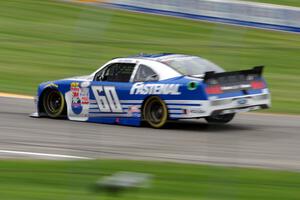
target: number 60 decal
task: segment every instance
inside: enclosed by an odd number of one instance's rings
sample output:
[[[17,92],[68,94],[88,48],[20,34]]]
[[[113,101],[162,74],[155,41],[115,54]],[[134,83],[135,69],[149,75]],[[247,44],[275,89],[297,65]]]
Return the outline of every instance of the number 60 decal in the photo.
[[[123,112],[122,107],[114,86],[92,86],[92,90],[95,97],[98,105],[101,112]],[[102,96],[101,93],[104,92],[104,93]]]

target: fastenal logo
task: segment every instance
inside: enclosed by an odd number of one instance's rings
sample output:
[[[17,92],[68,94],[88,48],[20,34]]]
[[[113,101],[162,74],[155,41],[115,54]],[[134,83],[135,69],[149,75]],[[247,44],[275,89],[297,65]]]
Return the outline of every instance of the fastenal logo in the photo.
[[[181,93],[179,90],[180,84],[149,84],[139,83],[135,83],[132,87],[130,93],[132,95],[146,95],[153,94],[160,95],[158,94],[167,95],[180,95]]]

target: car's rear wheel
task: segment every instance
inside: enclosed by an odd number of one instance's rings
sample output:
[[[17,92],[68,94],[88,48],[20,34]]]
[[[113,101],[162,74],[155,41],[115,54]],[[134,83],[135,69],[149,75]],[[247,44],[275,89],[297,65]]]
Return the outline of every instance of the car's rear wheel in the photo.
[[[43,106],[46,113],[49,117],[53,118],[57,118],[62,117],[62,116],[65,111],[65,100],[63,94],[59,91],[55,89],[47,91],[43,97]]]
[[[228,123],[233,120],[233,119],[235,115],[234,113],[231,114],[219,115],[207,117],[205,118],[208,123],[219,123],[223,124]]]
[[[144,119],[151,127],[156,128],[161,128],[167,123],[168,117],[168,110],[166,105],[159,97],[153,96],[146,100],[146,101],[143,107],[143,117]]]

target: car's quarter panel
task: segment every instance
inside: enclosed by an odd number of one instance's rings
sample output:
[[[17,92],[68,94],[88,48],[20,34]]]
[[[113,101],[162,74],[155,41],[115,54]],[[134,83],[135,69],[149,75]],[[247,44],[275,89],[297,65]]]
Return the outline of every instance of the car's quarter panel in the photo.
[[[163,83],[178,85],[178,93],[171,95],[159,95],[165,102],[168,108],[169,114],[170,119],[193,118],[206,115],[206,109],[208,102],[207,96],[205,93],[201,79],[192,78],[190,77],[182,76],[180,77],[160,82]]]

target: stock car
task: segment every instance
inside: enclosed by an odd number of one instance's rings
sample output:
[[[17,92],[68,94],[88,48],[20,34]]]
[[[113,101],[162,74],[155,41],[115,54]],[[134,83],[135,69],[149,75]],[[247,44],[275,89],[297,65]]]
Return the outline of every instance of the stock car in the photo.
[[[164,53],[162,54],[141,54],[133,56],[112,59],[90,75],[70,78],[42,83],[38,86],[38,93],[36,97],[36,104],[37,112],[33,113],[32,117],[46,117],[55,118],[66,117],[70,120],[91,122],[140,126],[142,122],[147,122],[152,128],[161,128],[170,120],[205,118],[208,123],[226,123],[231,121],[236,113],[269,108],[271,104],[270,94],[265,80],[262,76],[263,65],[246,70],[226,72],[219,66],[201,57],[189,55]]]

